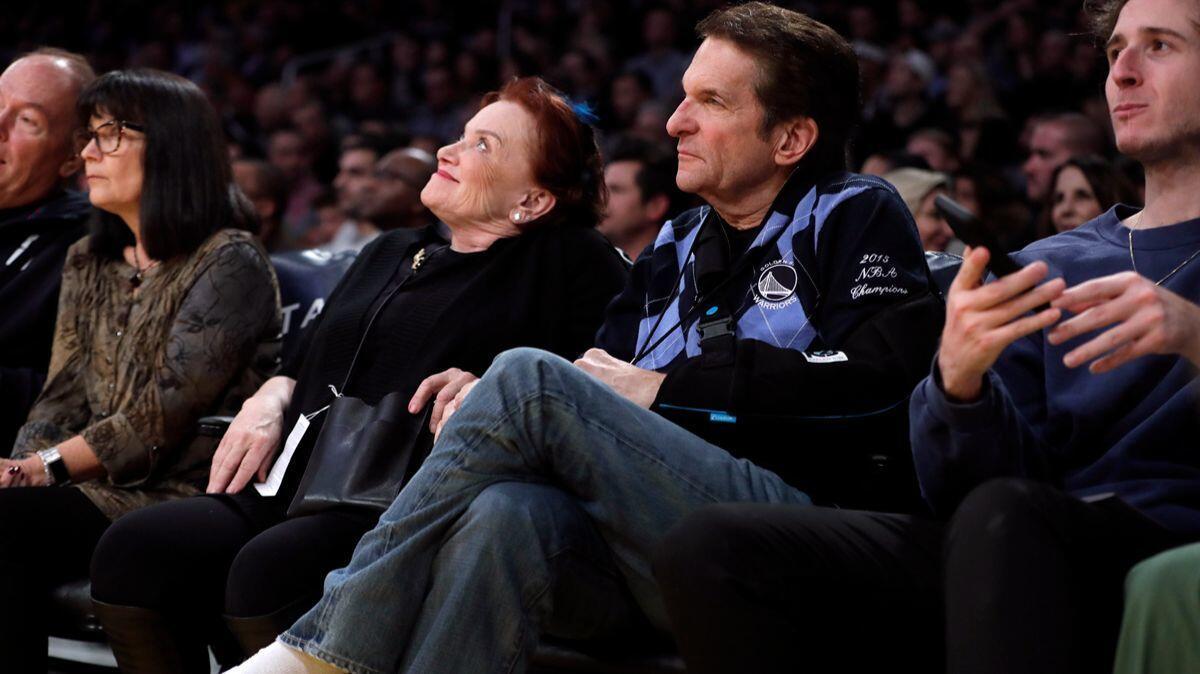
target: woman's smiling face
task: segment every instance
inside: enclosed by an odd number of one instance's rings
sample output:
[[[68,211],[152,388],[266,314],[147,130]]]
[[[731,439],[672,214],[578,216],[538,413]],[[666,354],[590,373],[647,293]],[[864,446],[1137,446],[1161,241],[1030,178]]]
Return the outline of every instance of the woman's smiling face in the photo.
[[[527,193],[536,187],[533,177],[532,155],[536,130],[533,117],[518,104],[506,101],[497,101],[484,107],[466,124],[462,138],[441,148],[437,153],[438,169],[421,192],[421,200],[437,217],[450,226],[468,226],[472,224],[509,222],[516,206]]]

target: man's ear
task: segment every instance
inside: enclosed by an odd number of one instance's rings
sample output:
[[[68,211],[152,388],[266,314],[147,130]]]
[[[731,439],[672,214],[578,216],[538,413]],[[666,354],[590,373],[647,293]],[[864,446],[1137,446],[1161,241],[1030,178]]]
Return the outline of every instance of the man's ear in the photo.
[[[556,202],[555,196],[543,188],[535,187],[526,193],[518,203],[514,211],[520,213],[520,219],[516,221],[518,224],[531,222],[541,217],[553,209]]]
[[[647,220],[655,223],[661,225],[668,214],[667,211],[670,205],[670,200],[667,195],[659,194],[652,197],[644,204],[644,210]]]
[[[819,137],[819,129],[814,119],[803,115],[780,125],[781,134],[778,138],[774,154],[775,164],[782,166],[793,166],[812,149]]]

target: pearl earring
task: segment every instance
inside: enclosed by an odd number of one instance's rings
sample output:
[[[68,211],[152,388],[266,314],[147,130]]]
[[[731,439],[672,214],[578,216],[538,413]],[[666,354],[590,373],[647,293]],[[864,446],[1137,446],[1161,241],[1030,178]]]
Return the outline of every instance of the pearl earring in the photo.
[[[514,222],[520,222],[522,219],[522,213],[518,211],[519,212],[514,212],[512,219]]]

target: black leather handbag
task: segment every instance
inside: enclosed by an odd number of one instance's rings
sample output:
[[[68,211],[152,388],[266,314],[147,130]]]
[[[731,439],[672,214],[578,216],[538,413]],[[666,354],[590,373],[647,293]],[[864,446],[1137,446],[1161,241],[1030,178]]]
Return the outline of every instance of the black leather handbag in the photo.
[[[391,504],[408,478],[425,455],[422,434],[427,425],[432,406],[427,404],[424,414],[412,415],[406,410],[409,397],[400,392],[389,393],[374,406],[358,398],[343,395],[368,335],[378,316],[398,291],[416,275],[427,256],[423,248],[415,256],[410,273],[384,299],[368,321],[341,388],[335,390],[335,398],[324,412],[327,416],[314,444],[303,476],[288,510],[288,517],[314,513],[337,507],[352,506],[371,508],[382,512]]]
[[[331,404],[322,428],[316,439],[304,474],[288,511],[289,517],[309,514],[341,506],[365,507],[383,511],[392,503],[410,473],[415,457],[424,458],[417,445],[428,421],[430,406],[423,415],[415,416],[407,411],[408,396],[395,392],[384,397],[374,407],[355,397],[340,396]]]

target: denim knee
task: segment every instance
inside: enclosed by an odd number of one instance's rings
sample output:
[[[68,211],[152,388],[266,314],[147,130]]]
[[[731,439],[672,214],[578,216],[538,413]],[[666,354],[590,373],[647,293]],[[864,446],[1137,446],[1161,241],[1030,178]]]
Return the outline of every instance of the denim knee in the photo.
[[[498,545],[522,547],[526,543],[516,540],[526,538],[523,534],[536,531],[541,527],[549,524],[545,515],[549,506],[545,501],[552,487],[514,482],[500,482],[483,489],[474,499],[463,516],[464,523],[473,528],[488,532]]]
[[[457,554],[485,555],[506,565],[521,565],[531,563],[533,556],[542,561],[566,549],[588,556],[607,557],[607,550],[596,550],[595,538],[581,533],[591,533],[592,523],[571,496],[555,487],[536,483],[500,482],[487,487],[477,495],[461,518],[453,536],[459,544],[454,546]]]
[[[517,347],[503,352],[496,356],[487,373],[492,375],[535,372],[542,368],[548,367],[552,368],[571,365],[569,361],[548,351],[530,347]]]

